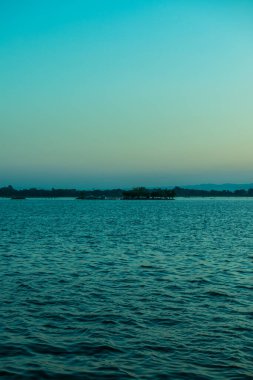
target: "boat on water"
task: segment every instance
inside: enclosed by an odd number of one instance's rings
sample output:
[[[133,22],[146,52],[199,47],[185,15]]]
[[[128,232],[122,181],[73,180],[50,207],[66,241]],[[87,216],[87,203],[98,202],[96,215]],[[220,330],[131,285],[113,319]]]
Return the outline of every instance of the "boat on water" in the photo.
[[[11,199],[14,200],[25,200],[26,198],[26,197],[19,195],[14,195],[16,196],[12,196]]]

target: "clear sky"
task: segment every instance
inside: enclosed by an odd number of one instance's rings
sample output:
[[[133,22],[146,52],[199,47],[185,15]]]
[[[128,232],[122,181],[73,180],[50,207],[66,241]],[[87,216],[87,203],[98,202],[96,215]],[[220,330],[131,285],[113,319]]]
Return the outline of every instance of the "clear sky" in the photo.
[[[252,104],[253,74],[253,0],[21,0],[1,0],[0,8],[0,185],[93,188],[97,187],[160,186],[215,182],[253,182],[253,108]]]

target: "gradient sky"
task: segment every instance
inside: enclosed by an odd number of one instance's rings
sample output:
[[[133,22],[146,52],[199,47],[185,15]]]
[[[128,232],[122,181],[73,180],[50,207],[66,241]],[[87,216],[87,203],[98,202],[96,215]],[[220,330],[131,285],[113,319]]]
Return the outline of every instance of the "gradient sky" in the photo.
[[[253,78],[253,0],[247,0],[88,0],[1,0],[0,7],[0,185],[91,188],[177,185],[212,182],[253,182],[253,111],[252,100]]]

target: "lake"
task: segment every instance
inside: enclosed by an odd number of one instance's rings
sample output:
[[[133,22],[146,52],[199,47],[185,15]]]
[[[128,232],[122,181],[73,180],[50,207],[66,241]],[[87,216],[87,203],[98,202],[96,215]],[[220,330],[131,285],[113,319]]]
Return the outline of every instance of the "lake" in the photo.
[[[218,199],[178,199],[174,201],[79,201],[71,199],[30,199],[19,201],[0,199],[0,266],[1,270],[0,315],[0,375],[2,379],[190,379],[253,379],[253,199]]]

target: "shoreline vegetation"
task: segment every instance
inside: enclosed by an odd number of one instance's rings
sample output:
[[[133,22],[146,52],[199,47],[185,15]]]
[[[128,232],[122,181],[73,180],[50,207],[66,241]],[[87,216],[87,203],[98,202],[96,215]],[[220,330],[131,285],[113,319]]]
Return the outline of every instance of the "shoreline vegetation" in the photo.
[[[19,200],[29,198],[57,198],[66,197],[75,198],[79,200],[114,200],[118,199],[127,200],[173,200],[177,197],[253,197],[253,187],[247,190],[241,189],[233,191],[225,190],[206,190],[188,189],[175,186],[173,189],[169,189],[137,187],[130,190],[117,189],[105,190],[87,190],[65,189],[57,189],[53,188],[49,190],[33,188],[18,190],[9,185],[9,186],[0,188],[0,198],[9,198]]]

